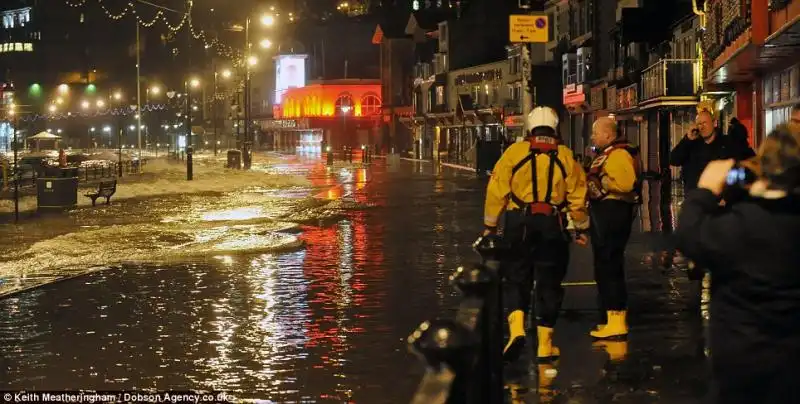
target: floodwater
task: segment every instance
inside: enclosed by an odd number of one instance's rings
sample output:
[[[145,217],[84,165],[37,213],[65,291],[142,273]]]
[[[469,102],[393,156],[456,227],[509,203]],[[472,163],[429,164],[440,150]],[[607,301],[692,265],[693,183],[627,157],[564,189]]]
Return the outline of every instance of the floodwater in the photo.
[[[37,218],[18,246],[8,246],[0,271],[6,285],[25,282],[26,273],[45,273],[52,277],[81,273],[90,267],[106,269],[19,293],[0,300],[0,389],[223,390],[242,398],[287,402],[409,403],[423,372],[422,364],[406,350],[405,337],[423,320],[450,315],[459,299],[446,280],[455,267],[477,260],[470,247],[481,228],[484,181],[467,172],[434,169],[431,164],[403,162],[399,167],[388,167],[380,161],[369,168],[313,166],[304,172],[310,185],[251,189],[241,192],[158,197],[125,202],[95,209],[79,209],[66,218]],[[574,251],[567,296],[556,338],[564,357],[550,369],[541,369],[545,379],[522,381],[511,387],[520,402],[639,402],[693,403],[703,396],[706,388],[705,361],[697,313],[686,309],[688,283],[662,258],[664,245],[646,228],[635,235],[630,256],[632,334],[624,350],[593,346],[587,334],[594,319],[594,287],[579,285],[592,279],[588,249]],[[647,211],[648,228],[660,213]]]

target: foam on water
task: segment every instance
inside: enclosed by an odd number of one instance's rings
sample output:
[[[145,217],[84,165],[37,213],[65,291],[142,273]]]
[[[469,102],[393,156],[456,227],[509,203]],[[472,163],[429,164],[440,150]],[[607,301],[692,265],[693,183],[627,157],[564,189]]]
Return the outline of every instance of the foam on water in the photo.
[[[112,200],[122,200],[141,197],[160,196],[178,194],[191,194],[213,192],[231,192],[248,188],[265,189],[308,187],[310,182],[303,176],[296,173],[270,173],[265,171],[247,170],[234,170],[222,168],[221,163],[214,160],[200,160],[195,163],[193,181],[187,181],[185,165],[158,159],[148,163],[142,175],[126,175],[118,180],[118,189]],[[20,211],[34,211],[37,207],[35,196],[20,197]],[[81,186],[78,193],[78,206],[91,206],[91,201],[82,195],[94,188]],[[0,200],[0,212],[12,212],[14,208],[13,199]]]
[[[187,226],[179,223],[127,224],[85,229],[37,242],[23,252],[5,262],[0,262],[0,276],[6,277],[23,275],[27,272],[41,274],[65,268],[83,268],[102,265],[113,265],[129,261],[144,262],[157,262],[205,256],[211,253],[271,252],[302,247],[302,242],[295,235],[284,232],[297,226],[291,223],[267,221],[256,224],[241,224],[223,221]]]

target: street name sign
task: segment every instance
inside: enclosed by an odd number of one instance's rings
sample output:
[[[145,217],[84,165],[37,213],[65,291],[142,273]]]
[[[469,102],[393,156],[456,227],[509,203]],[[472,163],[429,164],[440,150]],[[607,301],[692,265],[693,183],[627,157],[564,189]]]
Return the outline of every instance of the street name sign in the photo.
[[[547,15],[510,15],[509,28],[509,39],[511,43],[545,43],[549,41],[548,28],[549,21]]]

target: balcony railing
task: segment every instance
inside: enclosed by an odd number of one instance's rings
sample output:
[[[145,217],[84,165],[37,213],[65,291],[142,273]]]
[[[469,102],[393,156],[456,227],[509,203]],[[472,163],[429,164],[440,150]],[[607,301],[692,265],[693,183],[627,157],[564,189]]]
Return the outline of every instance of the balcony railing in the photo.
[[[433,75],[433,66],[428,63],[419,63],[414,66],[413,70],[415,79],[427,80],[431,76]]]
[[[644,101],[660,97],[695,96],[700,88],[700,66],[697,60],[691,59],[663,59],[644,70],[641,79],[641,90],[640,101]]]

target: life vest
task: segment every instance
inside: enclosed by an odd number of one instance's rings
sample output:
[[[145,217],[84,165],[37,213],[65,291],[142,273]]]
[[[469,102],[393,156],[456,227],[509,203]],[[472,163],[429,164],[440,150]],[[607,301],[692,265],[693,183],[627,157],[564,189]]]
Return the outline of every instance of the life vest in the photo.
[[[525,202],[512,191],[510,195],[511,200],[522,209],[528,210],[533,214],[554,215],[566,206],[566,200],[558,205],[551,204],[555,168],[556,166],[561,170],[562,178],[567,179],[567,172],[563,164],[558,158],[558,148],[559,142],[557,138],[548,136],[531,136],[528,140],[530,144],[530,153],[525,157],[512,168],[511,179],[526,163],[531,162],[532,191],[533,197],[533,202]],[[538,191],[538,180],[536,158],[541,154],[545,154],[549,156],[550,160],[546,192],[544,198],[540,201]]]
[[[608,197],[611,193],[602,184],[602,180],[606,175],[604,171],[604,167],[610,154],[618,149],[623,149],[631,155],[633,162],[636,178],[632,192],[632,198],[635,204],[641,203],[641,197],[642,179],[641,166],[639,158],[639,149],[625,141],[617,141],[606,147],[604,151],[593,159],[587,175],[587,183],[588,197],[592,200],[602,200]]]

